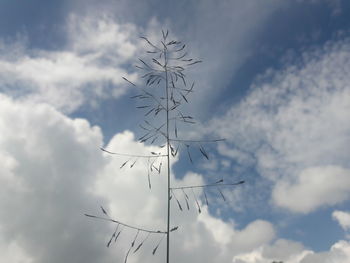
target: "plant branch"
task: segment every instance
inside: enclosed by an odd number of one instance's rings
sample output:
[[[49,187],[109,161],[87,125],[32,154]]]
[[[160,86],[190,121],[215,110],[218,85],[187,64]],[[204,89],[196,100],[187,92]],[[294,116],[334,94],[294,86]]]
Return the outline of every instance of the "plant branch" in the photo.
[[[245,183],[245,181],[239,181],[241,182],[233,183],[223,183],[217,184],[215,183],[211,184],[199,185],[187,186],[179,187],[175,187],[171,188],[171,190],[188,189],[198,188],[215,187],[230,186],[234,186],[239,185]]]
[[[164,154],[159,154],[155,155],[157,154],[151,155],[136,155],[123,153],[111,152],[101,147],[100,149],[104,152],[105,152],[109,154],[123,156],[133,157],[144,158],[152,158],[161,157],[165,157],[168,155]]]
[[[92,215],[88,214],[84,214],[85,216],[96,219],[107,221],[118,224],[123,225],[125,227],[133,229],[144,232],[158,234],[165,234],[168,232],[162,231],[148,230],[148,229],[136,227],[128,224],[123,223],[119,221],[109,218]]]

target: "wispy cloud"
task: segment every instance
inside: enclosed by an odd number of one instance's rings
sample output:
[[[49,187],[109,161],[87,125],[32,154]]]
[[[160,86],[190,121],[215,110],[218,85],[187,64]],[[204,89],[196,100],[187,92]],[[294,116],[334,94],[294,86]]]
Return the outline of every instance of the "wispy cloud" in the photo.
[[[240,164],[243,157],[251,155],[251,160],[260,174],[272,181],[275,185],[272,196],[273,202],[277,205],[298,212],[307,212],[312,211],[323,205],[332,205],[349,199],[348,176],[349,172],[348,159],[350,138],[348,134],[349,127],[348,114],[350,107],[350,99],[349,78],[350,74],[349,39],[328,42],[325,46],[303,53],[302,59],[288,63],[283,70],[269,70],[257,80],[251,88],[251,92],[239,104],[232,107],[224,117],[215,120],[207,127],[216,127],[213,131],[223,137],[227,138],[235,149],[235,157]],[[282,198],[289,193],[296,193],[295,198]],[[230,152],[220,151],[223,155],[232,156]],[[330,196],[330,192],[340,194]],[[238,150],[243,152],[237,155]]]

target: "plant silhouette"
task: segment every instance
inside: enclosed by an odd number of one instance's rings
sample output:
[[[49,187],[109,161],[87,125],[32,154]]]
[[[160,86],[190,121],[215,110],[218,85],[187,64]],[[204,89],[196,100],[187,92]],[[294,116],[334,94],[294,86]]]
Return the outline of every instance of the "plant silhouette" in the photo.
[[[142,86],[122,77],[126,82],[138,90],[138,94],[130,98],[137,100],[138,104],[136,108],[144,111],[144,122],[138,126],[145,132],[137,141],[158,146],[159,151],[143,155],[132,153],[115,152],[101,147],[104,152],[125,159],[119,169],[132,168],[139,163],[141,159],[145,161],[146,165],[148,184],[150,190],[152,186],[151,174],[161,174],[162,168],[166,170],[167,182],[167,197],[167,221],[165,230],[154,230],[142,228],[125,223],[110,217],[106,209],[101,206],[102,216],[85,214],[88,218],[107,221],[117,225],[106,246],[111,247],[112,242],[116,242],[123,231],[129,230],[136,231],[135,235],[125,256],[124,262],[126,263],[131,252],[135,253],[140,250],[144,243],[148,241],[151,235],[159,237],[151,253],[155,255],[162,241],[166,238],[166,262],[170,263],[169,252],[170,233],[177,230],[178,226],[171,227],[171,216],[170,212],[171,202],[175,202],[180,211],[185,209],[190,210],[190,200],[194,202],[200,214],[201,210],[201,204],[194,190],[199,188],[203,190],[204,203],[208,206],[209,202],[205,189],[215,188],[224,201],[227,200],[221,189],[225,187],[232,187],[245,183],[241,181],[227,184],[223,178],[214,182],[201,185],[189,185],[177,187],[172,186],[170,174],[171,159],[177,156],[183,150],[192,164],[194,160],[192,156],[194,150],[198,151],[204,159],[209,160],[209,155],[204,146],[208,143],[216,143],[224,139],[195,140],[180,138],[180,128],[182,124],[189,125],[195,124],[195,119],[182,111],[182,105],[189,103],[189,95],[194,92],[195,82],[189,83],[185,74],[186,69],[202,62],[189,57],[185,44],[177,40],[170,40],[168,31],[162,31],[162,38],[157,45],[145,37],[140,37],[145,41],[149,48],[146,52],[147,58],[139,59],[136,67],[141,73]],[[182,195],[186,207],[180,202],[179,195]],[[140,233],[144,234],[143,239],[139,239]]]

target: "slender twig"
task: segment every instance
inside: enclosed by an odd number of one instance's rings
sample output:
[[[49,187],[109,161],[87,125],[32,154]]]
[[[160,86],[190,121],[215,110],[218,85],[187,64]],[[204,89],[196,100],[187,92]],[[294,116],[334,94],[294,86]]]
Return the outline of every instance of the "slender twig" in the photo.
[[[107,221],[122,225],[125,227],[133,229],[144,232],[156,234],[165,234],[168,232],[164,231],[159,231],[151,230],[143,228],[137,227],[127,224],[121,222],[110,218],[97,216],[88,214],[84,214],[85,216],[96,219]]]
[[[192,143],[190,142],[195,143],[212,143],[217,142],[224,141],[227,139],[216,139],[208,140],[210,139],[206,140],[195,140],[183,139],[169,138],[170,141],[185,142]]]
[[[245,183],[245,181],[239,181],[241,182],[233,183],[224,183],[218,184],[212,183],[214,184],[197,185],[190,186],[174,187],[170,189],[172,190],[185,189],[198,188],[213,187],[230,186],[234,186],[239,185]]]
[[[165,157],[168,155],[164,154],[162,155],[163,154],[153,155],[138,155],[122,153],[112,152],[107,150],[103,148],[99,148],[103,151],[109,154],[123,156],[133,157],[144,158],[152,158],[161,157]]]

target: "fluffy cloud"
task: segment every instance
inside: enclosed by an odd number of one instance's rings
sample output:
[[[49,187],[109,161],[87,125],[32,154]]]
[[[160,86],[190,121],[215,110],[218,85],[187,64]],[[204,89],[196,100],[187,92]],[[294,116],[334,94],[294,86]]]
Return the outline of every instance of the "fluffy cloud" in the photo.
[[[333,245],[329,251],[325,252],[315,253],[311,253],[304,257],[300,262],[301,263],[317,263],[330,262],[345,263],[349,262],[350,258],[350,243],[346,241],[342,240],[343,241],[339,241]]]
[[[238,255],[234,257],[233,262],[236,263],[264,263],[279,262],[281,261],[285,263],[321,263],[334,262],[345,263],[350,260],[350,243],[346,241],[339,241],[332,245],[329,251],[320,252],[316,252],[307,249],[300,243],[288,240],[279,239],[272,244],[262,246],[248,253],[243,253]]]
[[[92,18],[86,17],[78,17],[73,15],[68,18],[66,31],[68,41],[66,47],[55,51],[32,49],[27,48],[25,41],[18,39],[16,43],[0,42],[0,90],[12,96],[36,102],[46,102],[65,112],[71,112],[84,104],[95,105],[97,98],[106,98],[110,96],[119,97],[127,90],[121,76],[127,76],[133,81],[137,75],[127,72],[126,65],[135,54],[137,50],[136,27],[130,24],[119,24],[107,17]]]
[[[350,213],[348,212],[336,210],[332,213],[332,217],[338,222],[343,229],[347,231],[348,230],[350,229]]]
[[[10,251],[1,254],[1,259],[11,262],[39,263],[44,262],[109,262],[122,261],[135,233],[131,230],[124,229],[119,241],[108,249],[105,245],[114,229],[112,225],[106,222],[93,221],[83,216],[84,213],[97,214],[101,213],[99,206],[103,205],[110,215],[124,222],[147,228],[164,229],[166,215],[165,211],[166,203],[163,175],[152,175],[152,190],[148,190],[147,173],[143,161],[139,160],[131,170],[129,164],[120,170],[120,166],[126,160],[102,153],[98,148],[102,145],[102,135],[99,127],[91,127],[87,121],[82,119],[70,119],[46,104],[20,103],[1,95],[0,122],[0,150],[1,166],[0,181],[2,188],[0,197],[0,251]],[[172,218],[173,225],[179,225],[180,229],[173,233],[171,242],[172,256],[176,255],[180,262],[212,262],[216,261],[229,262],[237,252],[250,251],[271,241],[275,235],[274,227],[268,222],[260,220],[254,221],[239,229],[234,222],[226,222],[212,216],[200,200],[201,192],[195,192],[202,207],[202,214],[198,213],[193,195],[190,195],[190,211],[180,212],[173,201]],[[111,150],[145,153],[155,149],[136,142],[131,132],[124,132],[115,136],[106,147]],[[130,262],[137,262],[141,257],[144,262],[163,262],[166,243],[162,243],[155,257],[151,252],[158,240],[155,236],[151,236],[139,253],[130,255]],[[201,184],[203,179],[199,174],[189,173],[181,180],[176,180],[172,177],[174,184]],[[184,202],[183,196],[178,194],[180,202]],[[140,234],[140,238],[145,238],[145,234]]]
[[[338,203],[349,199],[350,195],[350,170],[337,166],[321,166],[319,167],[312,167],[305,169],[299,174],[296,177],[294,182],[290,182],[286,180],[281,180],[277,182],[272,194],[276,204],[282,207],[285,207],[295,212],[308,212],[314,210],[314,209],[323,205],[334,205]],[[300,200],[300,202],[295,202],[295,200]]]
[[[272,244],[267,244],[247,253],[242,253],[234,257],[233,263],[270,263],[274,261],[279,262],[281,261],[285,263],[300,263],[300,260],[308,254],[313,252],[312,251],[306,250],[301,243],[283,239],[279,239]]]
[[[29,104],[20,105],[1,95],[0,122],[0,155],[2,164],[0,178],[1,185],[0,202],[0,228],[2,240],[2,250],[7,248],[14,252],[19,250],[19,255],[11,254],[8,262],[58,262],[65,261],[84,262],[88,259],[94,261],[106,261],[104,252],[98,249],[99,243],[96,239],[102,226],[87,225],[82,213],[95,199],[85,190],[92,182],[97,171],[104,166],[105,161],[100,154],[96,153],[96,148],[101,144],[102,136],[99,128],[90,126],[85,120],[80,119],[72,120],[60,114],[50,106]],[[83,236],[91,241],[89,242],[81,238]]]
[[[350,58],[349,54],[350,43],[349,39],[328,42],[325,46],[304,52],[301,59],[294,61],[289,60],[284,69],[279,71],[269,70],[257,79],[250,92],[244,100],[230,109],[225,116],[212,121],[208,127],[215,127],[214,132],[229,140],[234,151],[225,151],[221,149],[221,153],[228,156],[234,156],[242,166],[254,164],[261,175],[274,183],[273,201],[276,205],[300,212],[309,212],[323,205],[333,205],[348,199],[350,193],[348,157],[350,153],[348,145],[350,145],[348,113],[350,109]],[[247,161],[248,156],[251,161]]]
[[[182,262],[211,262],[218,260],[225,262],[229,260],[232,256],[240,251],[248,251],[275,238],[275,229],[269,222],[258,220],[252,222],[242,229],[236,229],[234,222],[226,223],[221,220],[210,215],[207,209],[200,200],[198,200],[202,208],[202,213],[198,214],[194,196],[188,191],[190,210],[187,212],[183,194],[179,192],[173,192],[184,208],[184,212],[179,211],[175,198],[172,198],[172,221],[174,226],[180,226],[179,230],[174,233],[172,239],[173,246],[172,255],[177,255],[177,259]],[[126,160],[117,160],[111,161],[100,174],[97,180],[93,191],[109,201],[109,209],[112,215],[132,224],[149,228],[165,229],[166,215],[166,189],[162,186],[166,185],[165,174],[151,176],[152,191],[148,190],[147,169],[147,161],[138,160],[132,169],[127,168],[135,161],[130,159],[125,169],[120,169],[121,165]],[[117,149],[122,152],[136,152],[145,155],[151,151],[158,151],[155,147],[145,147],[136,142],[131,132],[115,135],[106,147],[112,151]],[[188,173],[183,180],[176,180],[172,174],[173,185],[196,185],[204,183],[202,177],[193,173]],[[151,246],[140,252],[138,257],[134,256],[137,263],[136,258],[148,259]],[[153,262],[162,262],[162,255],[158,258],[149,258]],[[199,199],[202,193],[198,191],[194,193]],[[125,249],[128,248],[129,243],[125,243]],[[163,243],[161,255],[165,248]],[[105,157],[113,159],[110,155]]]

